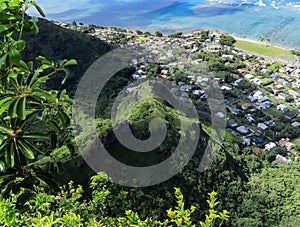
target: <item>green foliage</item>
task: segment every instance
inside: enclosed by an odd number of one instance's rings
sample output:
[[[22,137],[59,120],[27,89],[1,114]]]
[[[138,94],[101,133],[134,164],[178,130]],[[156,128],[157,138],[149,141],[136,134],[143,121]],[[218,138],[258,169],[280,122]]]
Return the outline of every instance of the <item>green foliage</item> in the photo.
[[[208,30],[204,30],[200,32],[200,41],[204,42],[206,40],[209,38],[209,31]]]
[[[236,41],[233,37],[228,35],[222,34],[220,37],[220,41],[219,41],[221,45],[223,45],[232,46]]]
[[[299,209],[299,200],[300,192],[298,187],[300,178],[299,173],[300,168],[299,163],[294,163],[290,165],[276,165],[264,168],[261,173],[254,174],[251,178],[249,184],[249,189],[244,194],[244,199],[240,208],[239,221],[241,225],[247,223],[247,226],[298,226],[291,223],[299,223],[300,219]]]
[[[170,38],[177,38],[181,37],[183,33],[181,32],[176,32],[176,33],[168,35]]]
[[[75,187],[72,181],[67,186],[63,187],[57,195],[50,195],[44,191],[42,187],[39,187],[35,198],[26,202],[28,209],[20,213],[17,208],[18,199],[18,195],[13,195],[9,199],[0,199],[0,225],[9,227],[12,226],[77,226],[139,226],[143,227],[150,226],[196,226],[191,220],[190,215],[195,211],[196,207],[192,206],[189,210],[185,208],[183,196],[179,188],[175,188],[175,195],[177,202],[175,209],[168,209],[167,213],[168,218],[161,220],[154,219],[149,217],[144,220],[141,219],[138,214],[132,210],[122,211],[124,215],[116,216],[109,212],[108,202],[111,203],[119,199],[119,195],[125,194],[123,191],[119,191],[109,198],[111,194],[108,183],[108,176],[103,173],[99,173],[91,178],[90,187],[92,190],[92,196],[91,200],[83,200],[83,191],[81,186]],[[207,202],[212,205],[210,209],[210,217],[214,220],[218,219],[223,220],[229,219],[226,211],[221,212],[213,211],[214,206],[218,204],[215,197],[216,193],[213,193]],[[126,202],[126,197],[122,197],[122,202]],[[208,227],[213,225],[204,225]]]
[[[162,32],[160,31],[156,31],[155,34],[156,36],[161,37],[163,36]]]
[[[300,51],[298,50],[291,50],[291,54],[295,55],[296,56],[300,56]]]
[[[26,62],[22,60],[21,52],[25,49],[26,43],[22,38],[24,32],[38,32],[37,19],[33,17],[30,18],[25,15],[27,10],[33,5],[43,17],[44,13],[34,1],[6,0],[1,1],[0,34],[3,39],[0,43],[1,48],[0,53],[0,134],[0,160],[2,168],[1,179],[1,184],[2,196],[6,197],[12,192],[17,195],[23,188],[32,189],[36,185],[41,183],[47,185],[52,189],[58,188],[55,182],[51,179],[51,175],[47,174],[40,166],[34,165],[39,156],[49,156],[52,150],[60,146],[68,135],[68,126],[70,122],[69,114],[72,101],[64,91],[44,90],[45,83],[51,76],[60,71],[66,73],[62,83],[71,75],[66,67],[78,63],[74,60],[63,60],[55,63],[42,56],[38,56],[35,63],[32,61]],[[22,199],[32,196],[28,191],[24,191]],[[38,129],[37,125],[44,123],[43,129]]]

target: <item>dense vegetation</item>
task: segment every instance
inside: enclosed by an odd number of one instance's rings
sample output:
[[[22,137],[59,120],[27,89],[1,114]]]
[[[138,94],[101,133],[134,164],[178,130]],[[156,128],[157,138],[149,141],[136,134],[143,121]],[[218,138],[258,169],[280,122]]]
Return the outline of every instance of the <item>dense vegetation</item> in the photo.
[[[198,167],[209,137],[202,129],[197,151],[193,158],[180,174],[161,184],[146,188],[128,188],[111,183],[104,173],[95,174],[83,161],[75,147],[70,132],[70,115],[72,100],[66,93],[73,94],[78,80],[93,61],[113,48],[104,42],[83,34],[64,29],[44,20],[40,20],[38,29],[36,18],[28,17],[25,13],[29,6],[36,7],[43,17],[43,12],[34,1],[1,0],[0,34],[1,38],[0,67],[1,90],[0,97],[0,153],[1,175],[0,225],[5,226],[173,226],[255,226],[298,226],[300,211],[298,201],[300,194],[298,189],[299,175],[299,164],[296,160],[290,165],[277,165],[270,162],[275,154],[263,152],[258,155],[254,154],[253,148],[245,148],[231,135],[227,133],[222,149],[210,169],[203,173],[198,173]],[[171,125],[166,142],[157,153],[168,156],[168,144],[175,144],[180,129],[175,111],[160,100],[148,99],[141,102],[134,108],[128,119],[136,136],[143,139],[148,136],[147,126],[150,120],[158,116],[163,118]],[[116,157],[122,158],[127,151],[119,146],[112,135],[112,124],[108,118],[113,100],[124,85],[130,81],[132,69],[128,68],[114,76],[106,86],[99,98],[97,110],[97,129],[102,140],[107,142],[110,152]],[[239,68],[243,63],[238,64],[234,67],[224,65],[221,55],[199,52],[200,57],[208,62],[208,67],[227,80],[231,79],[229,74]],[[231,46],[235,41],[228,36],[223,36],[224,45]],[[207,33],[203,31],[202,40],[208,39]],[[240,84],[247,89],[251,89],[250,84]],[[180,37],[183,33],[175,33],[171,37]],[[210,128],[203,121],[202,128]],[[28,31],[40,34],[22,34]],[[214,191],[218,191],[218,203]],[[77,60],[59,60],[73,58]],[[208,192],[210,197],[206,202]],[[83,186],[76,186],[79,182]]]

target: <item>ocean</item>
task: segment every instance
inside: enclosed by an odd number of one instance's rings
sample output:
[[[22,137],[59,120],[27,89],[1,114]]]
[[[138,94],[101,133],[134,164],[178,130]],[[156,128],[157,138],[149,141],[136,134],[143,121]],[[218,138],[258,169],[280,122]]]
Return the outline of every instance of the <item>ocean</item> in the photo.
[[[259,42],[263,36],[271,43],[290,48],[300,48],[300,2],[291,0],[207,0],[179,0],[175,1],[167,0],[112,0],[108,1],[102,0],[68,0],[64,1],[58,0],[39,0],[37,1],[46,13],[48,19],[66,22],[82,22],[86,24],[91,24],[121,27],[134,30],[137,29],[153,32],[159,30],[166,34],[173,33],[179,31],[187,33],[197,29],[209,28],[226,32],[238,37],[252,39]],[[36,14],[33,10],[29,12],[34,15]]]

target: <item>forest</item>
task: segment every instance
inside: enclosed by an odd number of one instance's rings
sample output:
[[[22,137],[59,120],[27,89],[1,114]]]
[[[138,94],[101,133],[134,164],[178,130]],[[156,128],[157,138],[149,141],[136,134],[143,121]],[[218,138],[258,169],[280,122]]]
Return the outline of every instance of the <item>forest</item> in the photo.
[[[209,139],[209,134],[203,129],[207,127],[201,120],[200,137],[196,152],[190,161],[179,174],[160,184],[143,188],[126,187],[111,182],[108,175],[102,172],[96,173],[86,164],[75,144],[71,121],[73,100],[77,85],[88,67],[98,58],[117,47],[85,34],[63,28],[45,19],[32,17],[27,14],[29,7],[35,8],[42,18],[46,16],[35,0],[0,0],[0,33],[1,37],[0,62],[0,220],[0,226],[203,226],[298,226],[300,222],[300,190],[298,186],[300,182],[300,164],[297,159],[288,165],[272,163],[275,154],[266,152],[256,154],[253,147],[243,147],[232,134],[227,133],[221,149],[210,168],[204,172],[199,172],[198,167]],[[180,127],[177,113],[162,101],[157,99],[146,99],[135,106],[128,120],[137,139],[149,136],[148,126],[151,120],[158,115],[169,125],[166,140],[159,149],[144,158],[149,162],[156,162],[168,157],[173,144],[177,144]],[[113,103],[118,93],[132,80],[131,76],[134,70],[128,67],[114,75],[105,86],[97,101],[96,113],[97,133],[112,155],[125,163],[130,161],[124,153],[131,153],[119,144],[113,134],[113,125],[109,118]],[[211,58],[210,67],[216,74],[237,69],[225,67],[210,55],[206,55],[201,58]],[[222,42],[231,46],[234,42],[230,37],[223,35]],[[85,146],[90,146],[91,141],[85,140]],[[144,165],[142,158],[133,156],[133,159],[141,160]],[[86,138],[89,136],[80,134],[79,137]],[[178,33],[172,39],[182,35]],[[82,118],[86,117],[83,111]]]

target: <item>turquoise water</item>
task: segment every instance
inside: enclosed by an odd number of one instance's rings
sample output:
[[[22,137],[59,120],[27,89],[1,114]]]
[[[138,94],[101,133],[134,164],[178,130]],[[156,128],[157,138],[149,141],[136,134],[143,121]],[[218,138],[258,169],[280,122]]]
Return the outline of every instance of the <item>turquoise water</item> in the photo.
[[[211,28],[228,32],[236,36],[258,40],[263,36],[267,36],[271,43],[287,47],[300,48],[300,2],[287,0],[254,0],[244,0],[240,1],[236,0],[215,1],[197,0],[181,0],[176,1],[164,0],[154,0],[150,1],[134,0],[114,0],[110,1],[82,0],[68,0],[64,1],[54,0],[49,1],[41,0],[37,2],[39,3],[47,14],[47,18],[60,21],[70,22],[74,21],[92,24],[123,27],[130,29],[140,29],[146,31],[152,31],[160,30],[165,33],[171,33],[176,31],[189,32],[195,29],[204,28]]]

